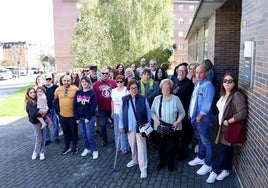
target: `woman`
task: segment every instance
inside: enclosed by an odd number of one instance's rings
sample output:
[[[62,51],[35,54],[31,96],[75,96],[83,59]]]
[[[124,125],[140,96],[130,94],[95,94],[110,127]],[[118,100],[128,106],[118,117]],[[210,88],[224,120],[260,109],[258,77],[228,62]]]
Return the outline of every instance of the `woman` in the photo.
[[[128,141],[127,136],[126,134],[121,134],[119,139],[119,143],[118,144],[119,130],[119,112],[122,105],[122,97],[130,93],[128,92],[127,88],[124,85],[124,76],[120,75],[117,75],[116,80],[117,87],[113,89],[112,88],[111,96],[112,100],[111,103],[111,118],[113,118],[114,127],[114,131],[115,145],[117,151],[121,151],[123,155],[124,154],[125,154],[130,150]]]
[[[125,73],[123,64],[117,64],[116,69],[118,71],[118,75],[123,75],[124,77],[124,73]]]
[[[36,77],[34,89],[36,90],[37,87],[42,87],[44,85],[45,81],[42,75],[39,75]]]
[[[168,78],[166,72],[164,68],[158,67],[156,70],[154,81],[157,81],[160,85],[160,82],[164,79]]]
[[[154,122],[154,130],[157,130],[157,126],[161,124],[160,120],[168,124],[172,124],[172,129],[175,131],[168,135],[157,134],[158,153],[159,157],[159,163],[157,167],[158,171],[159,170],[163,169],[166,164],[168,164],[168,171],[172,173],[175,169],[174,165],[175,161],[175,148],[174,148],[176,141],[175,130],[182,130],[182,121],[185,115],[185,110],[184,112],[183,106],[180,100],[177,96],[170,94],[173,87],[173,82],[169,79],[165,79],[161,81],[160,86],[162,93],[162,95],[157,96],[154,100],[151,109],[151,116]],[[160,113],[158,113],[161,112],[161,116]]]
[[[139,85],[136,80],[132,80],[128,83],[127,87],[131,95],[127,95],[122,98],[122,106],[120,110],[119,117],[119,132],[122,134],[127,133],[132,155],[132,159],[127,165],[128,168],[138,165],[141,172],[140,178],[145,179],[147,176],[147,168],[148,164],[147,153],[146,138],[141,136],[143,135],[139,131],[139,126],[147,123],[151,123],[150,110],[148,102],[146,98],[138,93]]]
[[[209,59],[205,59],[201,64],[205,66],[207,70],[208,74],[207,72],[207,78],[214,86],[215,88],[216,86],[216,72],[215,68],[213,64]]]
[[[188,66],[188,70],[189,74],[187,76],[194,84],[196,82],[195,75],[195,71],[199,64],[197,63],[190,63]]]
[[[137,71],[136,66],[133,62],[133,64],[131,64],[130,68],[133,70],[134,76],[135,79],[138,80],[140,79],[140,76],[138,72]]]
[[[26,111],[28,115],[29,120],[32,124],[33,132],[34,130],[35,140],[35,145],[34,150],[32,156],[32,160],[35,160],[39,154],[40,156],[40,160],[44,160],[45,158],[45,129],[41,129],[41,124],[46,125],[42,116],[39,112],[39,110],[37,107],[37,101],[36,92],[34,88],[29,88],[26,90],[25,101],[26,107]]]
[[[72,84],[76,86],[77,87],[79,87],[80,80],[79,75],[78,73],[72,72],[71,75],[72,80]]]
[[[247,111],[246,98],[238,87],[238,82],[237,78],[234,74],[230,73],[226,73],[223,78],[223,82],[221,87],[220,98],[216,104],[219,111],[218,118],[219,123],[219,127],[215,143],[219,144],[218,149],[218,159],[213,167],[213,170],[207,180],[207,183],[212,183],[216,180],[222,180],[229,175],[232,168],[232,164],[234,153],[232,144],[227,142],[224,138],[224,135],[228,127],[232,123],[247,119]],[[230,115],[230,109],[231,108],[233,113]],[[240,145],[242,144],[237,144]]]
[[[124,86],[127,86],[128,82],[136,78],[135,77],[133,70],[129,67],[127,69],[126,67],[125,73],[125,77]]]
[[[87,155],[92,151],[93,151],[93,159],[97,159],[98,157],[98,152],[96,143],[94,135],[95,115],[95,113],[97,105],[97,98],[96,94],[91,88],[91,83],[90,79],[86,76],[81,78],[79,90],[76,93],[74,99],[74,113],[76,122],[79,126],[81,130],[83,136],[84,142],[84,146],[85,148],[81,155],[83,157]]]
[[[152,103],[154,99],[159,93],[159,86],[157,82],[152,79],[152,77],[151,70],[146,68],[142,71],[140,83],[140,88],[139,93],[144,96],[145,96],[148,101],[150,106],[151,106]]]

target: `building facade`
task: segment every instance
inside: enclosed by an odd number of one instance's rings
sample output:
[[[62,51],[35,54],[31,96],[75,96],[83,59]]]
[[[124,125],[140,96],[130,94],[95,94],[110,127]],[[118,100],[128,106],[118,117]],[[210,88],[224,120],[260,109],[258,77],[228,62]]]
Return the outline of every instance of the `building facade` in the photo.
[[[221,79],[226,72],[232,72],[239,77],[239,86],[243,89],[247,96],[248,102],[247,139],[242,148],[236,148],[236,154],[234,160],[234,168],[241,181],[243,187],[267,187],[268,183],[268,172],[267,168],[268,160],[268,130],[267,126],[268,118],[268,60],[268,55],[267,51],[268,47],[268,23],[267,16],[268,12],[266,8],[268,5],[268,0],[260,0],[256,1],[248,0],[201,0],[187,35],[189,43],[189,61],[201,61],[208,58],[213,62],[217,73],[217,93],[219,93],[219,86],[222,81]]]
[[[78,1],[76,0],[53,0],[53,8],[54,30],[54,35],[55,53],[55,57],[57,69],[58,72],[61,72],[69,70],[71,68],[70,63],[74,60],[74,56],[71,52],[71,40],[72,36],[74,33],[74,27],[77,22],[77,20],[79,16],[79,12]]]

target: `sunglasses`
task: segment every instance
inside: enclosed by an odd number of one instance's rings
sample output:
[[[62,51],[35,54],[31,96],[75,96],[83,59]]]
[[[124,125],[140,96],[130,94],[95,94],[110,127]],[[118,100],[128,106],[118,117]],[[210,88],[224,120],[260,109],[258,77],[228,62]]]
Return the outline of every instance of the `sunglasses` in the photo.
[[[51,81],[53,79],[49,78],[46,78],[47,81]]]
[[[106,74],[106,75],[110,73],[107,72],[104,72],[102,73],[103,75]]]
[[[232,79],[227,80],[229,79],[225,79],[224,78],[223,83],[229,83],[230,84],[234,82]]]
[[[65,89],[64,94],[64,96],[67,96],[68,94],[68,89]]]
[[[123,83],[123,81],[119,80],[115,82],[119,83]]]

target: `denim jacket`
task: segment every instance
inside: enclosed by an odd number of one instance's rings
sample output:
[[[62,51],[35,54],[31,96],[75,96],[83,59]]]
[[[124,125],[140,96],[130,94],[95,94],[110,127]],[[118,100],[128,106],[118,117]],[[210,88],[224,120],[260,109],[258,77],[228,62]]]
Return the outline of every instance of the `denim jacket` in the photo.
[[[208,122],[212,121],[212,113],[211,109],[214,96],[215,92],[215,89],[211,82],[206,79],[203,80],[203,81],[198,84],[200,84],[197,91],[197,96],[196,103],[195,103],[193,115],[192,114],[191,120],[192,124],[196,119],[199,114],[201,114],[205,115],[202,121],[204,121],[203,120]]]

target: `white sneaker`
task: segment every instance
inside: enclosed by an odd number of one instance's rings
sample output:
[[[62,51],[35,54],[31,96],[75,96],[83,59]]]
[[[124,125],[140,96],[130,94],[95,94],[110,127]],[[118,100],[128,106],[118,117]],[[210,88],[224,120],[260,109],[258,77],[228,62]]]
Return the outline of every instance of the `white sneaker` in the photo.
[[[140,178],[143,179],[147,178],[147,171],[145,170],[141,172]]]
[[[220,181],[224,179],[225,177],[229,176],[230,172],[227,170],[222,170],[222,172],[218,175],[216,179]]]
[[[91,151],[87,149],[84,149],[81,155],[83,157],[84,157],[90,153],[91,153]]]
[[[138,164],[138,163],[131,160],[126,166],[129,168],[134,166]]]
[[[45,158],[45,154],[44,153],[40,153],[40,160],[44,160]]]
[[[31,156],[32,160],[35,160],[37,157],[37,153],[33,152],[32,157]]]
[[[98,151],[93,151],[93,159],[97,159],[98,157]]]
[[[209,183],[214,183],[218,175],[213,171],[212,171],[209,176],[206,182]]]
[[[210,172],[211,170],[212,172],[212,166],[209,166],[205,164],[203,164],[201,168],[198,170],[197,169],[197,174],[202,175],[204,175]]]
[[[199,159],[201,158],[197,157],[196,158],[188,162],[188,163],[190,166],[203,165],[204,163],[204,159]]]

